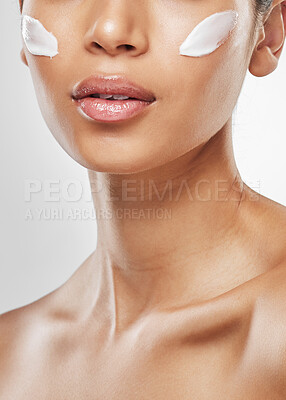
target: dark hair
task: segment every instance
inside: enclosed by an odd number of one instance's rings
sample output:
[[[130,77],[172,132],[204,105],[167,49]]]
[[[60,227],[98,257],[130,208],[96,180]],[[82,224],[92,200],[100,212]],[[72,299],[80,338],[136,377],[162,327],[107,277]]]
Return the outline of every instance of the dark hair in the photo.
[[[254,10],[255,24],[256,26],[258,21],[259,22],[261,21],[261,17],[267,12],[271,5],[273,1],[274,0],[254,0]]]
[[[256,9],[257,13],[262,14],[266,12],[269,8],[271,5],[273,0],[256,0]]]

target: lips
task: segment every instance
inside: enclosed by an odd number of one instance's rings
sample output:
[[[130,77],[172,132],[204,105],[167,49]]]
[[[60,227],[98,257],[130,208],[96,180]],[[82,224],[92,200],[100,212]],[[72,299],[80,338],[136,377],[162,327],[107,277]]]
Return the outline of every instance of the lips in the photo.
[[[133,83],[123,76],[113,75],[109,76],[95,75],[84,80],[75,86],[72,92],[72,97],[80,107],[81,111],[90,118],[102,122],[118,122],[130,118],[138,113],[157,100],[153,93],[136,84]]]
[[[96,94],[117,95],[121,95],[143,101],[150,102],[154,101],[155,97],[153,93],[131,82],[125,77],[113,75],[113,76],[99,76],[92,76],[84,80],[77,85],[75,87],[72,93],[72,97],[77,100]]]

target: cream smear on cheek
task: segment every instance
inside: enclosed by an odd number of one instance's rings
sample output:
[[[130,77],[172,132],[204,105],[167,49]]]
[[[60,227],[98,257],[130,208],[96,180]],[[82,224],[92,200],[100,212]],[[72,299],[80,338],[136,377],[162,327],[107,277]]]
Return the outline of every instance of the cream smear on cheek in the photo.
[[[184,55],[194,57],[200,57],[211,53],[227,40],[231,32],[237,24],[238,14],[236,10],[226,10],[226,11],[215,13],[206,18],[197,25],[182,44],[180,47],[180,55]]]
[[[35,55],[48,56],[52,58],[58,54],[58,43],[56,37],[52,33],[47,31],[40,21],[27,15],[23,15],[21,21],[21,31],[23,39],[27,48],[31,54]]]

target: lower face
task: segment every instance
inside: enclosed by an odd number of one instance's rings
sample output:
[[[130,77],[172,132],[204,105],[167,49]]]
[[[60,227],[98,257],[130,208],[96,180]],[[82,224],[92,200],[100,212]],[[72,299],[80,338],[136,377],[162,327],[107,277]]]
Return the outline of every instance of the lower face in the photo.
[[[24,50],[31,73],[39,105],[43,116],[50,130],[63,149],[80,164],[91,170],[114,173],[126,173],[139,172],[162,165],[179,157],[207,141],[223,127],[230,118],[240,92],[250,58],[250,42],[253,20],[252,0],[151,0],[122,1],[104,0],[85,1],[81,0],[25,0],[23,13],[39,20],[58,39],[59,53],[53,58],[31,54],[24,44]],[[87,117],[72,97],[72,90],[77,83],[94,74],[122,75],[155,94],[156,100],[131,118],[105,122]],[[226,41],[210,54],[198,58],[179,54],[180,45],[197,25],[208,16],[226,10],[236,10],[239,16],[237,24]],[[116,48],[117,41],[135,46],[133,53],[123,46]],[[92,42],[100,42],[104,48],[95,47]]]

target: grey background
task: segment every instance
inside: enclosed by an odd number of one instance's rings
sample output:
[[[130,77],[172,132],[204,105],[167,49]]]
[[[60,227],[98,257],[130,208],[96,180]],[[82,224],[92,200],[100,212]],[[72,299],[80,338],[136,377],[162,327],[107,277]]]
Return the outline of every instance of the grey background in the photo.
[[[92,213],[92,206],[86,170],[67,155],[56,142],[46,126],[38,107],[28,68],[20,60],[21,39],[20,32],[20,16],[16,0],[6,0],[1,6],[0,22],[1,30],[0,40],[1,46],[0,81],[1,93],[1,135],[0,158],[1,165],[0,244],[0,313],[29,303],[50,292],[63,283],[92,251],[96,246],[96,220],[92,218],[85,219],[81,218],[69,219],[67,215],[76,209]],[[286,46],[277,70],[269,76],[262,78],[255,78],[248,73],[234,115],[234,141],[235,155],[240,172],[246,183],[262,194],[286,206],[286,159],[285,154],[286,136],[285,123],[286,103],[285,99],[286,85]],[[29,199],[27,195],[27,188],[30,181],[42,188]],[[65,190],[69,182],[75,183],[70,187],[78,189],[68,196]],[[64,215],[48,215],[53,210],[60,210]],[[36,217],[32,220],[26,219],[29,211]],[[44,218],[39,216],[39,209],[47,212]],[[75,201],[70,200],[76,196],[81,197]]]

